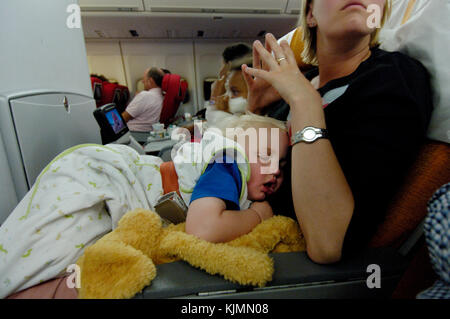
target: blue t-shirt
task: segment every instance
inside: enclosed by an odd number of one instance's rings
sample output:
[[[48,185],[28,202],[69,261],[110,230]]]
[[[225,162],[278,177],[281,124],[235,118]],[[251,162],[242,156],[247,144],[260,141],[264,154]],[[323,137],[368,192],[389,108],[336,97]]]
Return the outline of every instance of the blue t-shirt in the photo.
[[[204,173],[200,177],[195,186],[191,198],[191,202],[197,199],[205,197],[214,197],[219,198],[225,201],[227,210],[240,210],[239,202],[241,190],[241,176],[236,161],[231,161],[224,156],[223,163],[214,162],[208,165]]]

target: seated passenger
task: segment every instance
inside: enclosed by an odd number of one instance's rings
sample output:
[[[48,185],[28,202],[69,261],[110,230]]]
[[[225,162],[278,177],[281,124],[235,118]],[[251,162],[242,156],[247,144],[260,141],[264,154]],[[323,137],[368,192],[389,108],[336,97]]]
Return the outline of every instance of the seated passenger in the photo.
[[[245,136],[236,131],[232,132],[235,143],[229,140],[230,145],[239,151],[234,159],[228,152],[223,158],[216,156],[214,162],[210,161],[193,188],[189,184],[190,177],[180,176],[180,190],[183,197],[189,199],[190,204],[187,215],[186,224],[186,232],[193,234],[205,240],[213,242],[227,242],[249,232],[258,224],[273,215],[272,209],[266,200],[268,196],[278,191],[284,177],[282,170],[286,161],[289,143],[286,129],[283,122],[268,118],[255,115],[244,115],[240,117],[232,118],[224,123],[222,133],[228,137],[232,137],[226,131],[226,127],[234,127],[241,128],[246,133],[250,134],[253,128],[257,140],[246,141]],[[185,164],[192,171],[197,171],[205,166],[195,167]],[[214,143],[218,142],[205,134],[202,141],[209,139]],[[182,154],[190,151],[179,149],[178,154]],[[194,148],[195,144],[185,145]],[[266,131],[267,135],[263,135],[261,131]],[[267,136],[267,141],[262,140]],[[187,186],[188,190],[183,190]]]
[[[217,97],[223,95],[225,92],[225,83],[227,79],[227,76],[230,70],[231,63],[236,60],[239,59],[252,56],[252,48],[248,45],[244,43],[239,43],[226,47],[222,54],[223,62],[222,68],[219,73],[219,79],[213,83],[211,95],[210,100],[213,104]],[[242,65],[243,63],[238,64]]]
[[[143,76],[144,90],[137,94],[134,98],[128,105],[126,109],[122,114],[122,116],[129,127],[130,131],[136,131],[147,132],[152,130],[152,125],[159,122],[164,97],[161,89],[162,81],[164,74],[160,69],[154,67],[146,70]]]
[[[99,145],[93,144],[83,144],[68,149],[53,159],[41,173],[30,190],[0,227],[0,298],[64,275],[68,266],[75,263],[87,247],[115,228],[125,212],[139,208],[153,210],[157,201],[164,192],[160,167],[163,162],[159,157],[138,154],[132,147],[116,144]],[[275,192],[280,186],[282,175],[278,168],[279,160],[284,161],[287,153],[287,134],[282,123],[257,115],[247,118],[242,127],[275,128],[275,140],[264,149],[252,148],[256,143],[244,147],[214,130],[206,131],[200,144],[187,142],[179,145],[173,160],[180,193],[185,203],[189,206],[187,231],[207,240],[225,241],[248,232],[263,220],[272,216],[272,210],[265,200],[267,194]],[[192,162],[183,161],[185,149],[198,151]],[[226,152],[233,162],[220,164],[225,149],[238,150],[237,154]],[[202,230],[197,224],[208,227]],[[223,187],[225,179],[229,186]]]
[[[432,109],[431,91],[428,73],[421,63],[403,54],[396,52],[389,53],[378,48],[378,36],[380,29],[367,25],[371,15],[366,9],[367,2],[371,2],[378,6],[383,14],[380,25],[387,19],[391,1],[378,0],[354,3],[344,1],[308,0],[303,2],[301,18],[305,45],[303,55],[305,62],[317,66],[305,76],[299,70],[294,54],[285,40],[279,46],[273,35],[267,34],[265,48],[259,40],[254,43],[254,68],[242,66],[249,89],[249,109],[258,114],[268,113],[266,108],[281,98],[286,101],[276,107],[288,109],[292,137],[291,176],[292,180],[287,191],[278,193],[286,196],[280,200],[284,207],[291,203],[306,240],[307,254],[316,263],[332,263],[340,260],[343,256],[356,253],[365,248],[379,225],[383,220],[389,204],[398,190],[409,167],[412,163],[425,139]],[[259,67],[262,61],[265,68]]]
[[[248,92],[246,83],[242,74],[241,65],[244,64],[251,66],[253,57],[251,47],[243,43],[239,43],[226,48],[223,53],[223,66],[219,73],[220,78],[213,83],[211,97],[209,104],[206,108],[206,119],[210,125],[214,125],[220,122],[231,114],[238,116],[244,114],[247,110],[248,105],[247,98]]]

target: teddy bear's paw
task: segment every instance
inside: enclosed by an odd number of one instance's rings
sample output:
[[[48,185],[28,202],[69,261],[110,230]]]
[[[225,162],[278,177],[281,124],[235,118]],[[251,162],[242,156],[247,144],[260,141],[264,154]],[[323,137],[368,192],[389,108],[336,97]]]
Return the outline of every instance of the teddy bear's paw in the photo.
[[[213,275],[218,274],[222,275],[226,279],[244,285],[263,286],[268,282],[272,280],[272,276],[274,269],[273,261],[268,255],[251,248],[245,247],[233,247],[226,244],[219,244],[207,242],[192,235],[176,231],[167,234],[161,242],[160,250],[166,254],[178,257],[195,267],[200,268]]]
[[[81,269],[81,287],[78,292],[79,298],[86,299],[103,299],[130,298],[150,284],[150,283],[156,275],[156,269],[151,259],[136,249],[119,241],[107,240],[109,241],[100,241],[86,249],[84,255],[80,258],[78,262]]]
[[[162,223],[160,217],[155,213],[153,211],[141,209],[135,209],[135,210],[127,212],[120,220],[116,229],[111,233],[115,238],[141,251],[149,257],[151,258],[154,251],[158,244],[162,229]]]
[[[275,252],[299,251],[304,250],[304,239],[297,222],[291,218],[283,216],[274,216],[259,224],[249,233],[239,237],[227,244],[237,247],[250,247],[264,253]]]

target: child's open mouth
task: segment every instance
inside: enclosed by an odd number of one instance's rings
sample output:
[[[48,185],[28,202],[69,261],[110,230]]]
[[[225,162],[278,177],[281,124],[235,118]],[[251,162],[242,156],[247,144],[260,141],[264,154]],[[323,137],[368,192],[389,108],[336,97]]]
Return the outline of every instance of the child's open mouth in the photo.
[[[263,192],[267,194],[265,195],[270,195],[274,193],[275,191],[276,184],[276,180],[274,181],[270,181],[264,184],[263,185]]]

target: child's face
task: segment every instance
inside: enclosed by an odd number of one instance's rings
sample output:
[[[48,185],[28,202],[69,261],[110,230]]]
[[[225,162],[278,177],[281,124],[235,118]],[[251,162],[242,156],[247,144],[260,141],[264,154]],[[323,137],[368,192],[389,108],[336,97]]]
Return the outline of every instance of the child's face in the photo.
[[[247,155],[250,160],[250,166],[251,174],[250,179],[247,183],[248,195],[248,199],[254,201],[262,201],[266,199],[268,195],[275,193],[279,188],[283,180],[283,175],[282,170],[286,162],[286,158],[288,153],[289,139],[287,133],[279,130],[278,138],[272,138],[270,132],[268,135],[267,147],[263,148],[260,146],[265,144],[261,143],[258,138],[257,146],[253,145],[246,146]],[[252,161],[251,158],[256,158],[256,161]],[[251,156],[256,154],[256,156]]]

